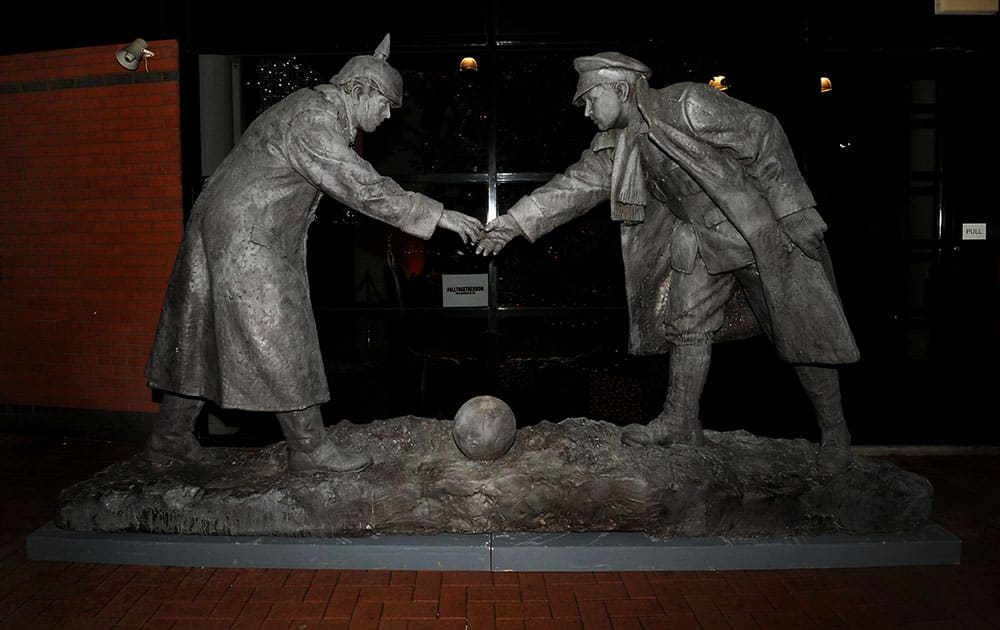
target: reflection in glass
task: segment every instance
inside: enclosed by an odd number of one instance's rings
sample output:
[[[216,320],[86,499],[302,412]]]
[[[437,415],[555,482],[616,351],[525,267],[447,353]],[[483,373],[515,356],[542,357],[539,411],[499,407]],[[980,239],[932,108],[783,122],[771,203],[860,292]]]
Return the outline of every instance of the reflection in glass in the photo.
[[[253,65],[255,76],[247,82],[249,87],[256,89],[257,105],[253,110],[256,116],[300,88],[311,87],[326,80],[308,61],[292,56],[274,56],[259,58]]]
[[[496,372],[496,388],[499,394],[515,411],[519,425],[529,425],[542,420],[557,420],[567,417],[580,416],[620,423],[647,421],[662,409],[665,381],[666,362],[663,356],[630,356],[626,354],[628,323],[625,312],[610,310],[602,313],[573,313],[568,311],[545,317],[504,317],[501,326],[502,357]]]
[[[458,313],[456,317],[442,317],[438,314],[400,309],[384,309],[379,312],[354,310],[318,309],[316,315],[322,349],[332,400],[324,406],[324,416],[334,418],[349,418],[354,422],[412,414],[449,419],[473,392],[486,391],[489,376],[486,371],[488,346],[486,313],[479,311]]]
[[[522,237],[515,238],[497,257],[498,297],[500,305],[506,307],[529,306],[618,306],[625,307],[624,274],[618,225],[610,220],[608,204],[603,203],[585,215],[561,226],[532,244]],[[505,184],[498,188],[499,207],[505,210],[525,194],[537,187],[537,183]]]
[[[382,174],[400,176],[451,173],[484,173],[487,167],[488,147],[488,100],[485,93],[488,70],[481,63],[478,70],[463,70],[456,61],[455,53],[441,54],[408,54],[392,55],[393,66],[403,75],[405,91],[402,108],[392,110],[392,117],[373,133],[364,135],[362,151],[365,156]]]
[[[318,307],[375,306],[402,306],[441,307],[441,274],[446,273],[484,273],[488,271],[489,259],[475,255],[474,245],[465,245],[456,234],[440,229],[427,241],[407,234],[382,222],[353,211],[337,201],[324,197],[309,233],[308,260],[313,304]],[[475,184],[413,184],[405,187],[440,200],[448,209],[462,211],[481,220],[485,218],[486,186]]]
[[[497,159],[499,172],[556,172],[577,161],[582,151],[588,147],[597,128],[583,115],[583,109],[573,106],[571,102],[578,76],[572,66],[572,58],[584,53],[568,51],[529,51],[525,52],[506,52],[499,57],[497,116]]]
[[[391,117],[371,133],[358,132],[357,149],[382,174],[396,176],[442,173],[482,173],[486,171],[488,151],[488,100],[485,95],[485,82],[489,80],[487,70],[480,65],[478,70],[465,70],[457,63],[455,53],[393,53],[390,61],[403,77],[404,95],[402,107],[392,110]],[[278,56],[247,58],[244,65],[249,73],[244,82],[245,111],[252,119],[244,121],[244,127],[265,109],[298,89],[310,87],[324,82],[341,68],[348,57],[336,55],[310,57]]]

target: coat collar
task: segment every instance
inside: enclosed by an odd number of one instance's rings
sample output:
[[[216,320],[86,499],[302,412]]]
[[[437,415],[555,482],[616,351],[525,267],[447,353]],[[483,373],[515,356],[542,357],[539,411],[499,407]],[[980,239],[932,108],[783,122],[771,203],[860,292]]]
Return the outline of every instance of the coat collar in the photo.
[[[343,128],[339,130],[345,140],[350,146],[354,145],[357,130],[351,115],[351,109],[346,100],[347,96],[342,90],[335,86],[323,84],[315,87],[314,90],[320,94],[323,98],[334,105],[337,111],[338,120],[343,123]]]

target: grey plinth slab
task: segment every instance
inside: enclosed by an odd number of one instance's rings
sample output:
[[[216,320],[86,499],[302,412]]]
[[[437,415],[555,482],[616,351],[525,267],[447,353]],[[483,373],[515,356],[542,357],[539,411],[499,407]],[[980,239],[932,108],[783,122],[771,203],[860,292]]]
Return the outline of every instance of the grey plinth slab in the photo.
[[[936,524],[930,524],[913,531],[876,535],[831,534],[804,536],[741,538],[709,537],[656,539],[637,533],[502,534],[493,537],[493,571],[649,571],[728,570],[869,567],[919,565],[952,565],[960,563],[961,540]]]
[[[28,560],[149,565],[263,568],[511,571],[653,571],[824,568],[960,564],[961,540],[934,523],[912,531],[880,535],[852,535],[842,534],[734,539],[711,537],[656,539],[641,533],[488,534],[466,535],[380,536],[356,538],[319,538],[167,535],[145,534],[108,534],[62,530],[50,523],[31,534],[26,541]]]
[[[117,564],[247,568],[266,568],[436,570],[488,571],[491,567],[491,537],[487,534],[418,536],[392,536],[313,538],[270,536],[222,536],[79,532],[59,529],[50,523],[27,536],[27,556],[29,560]]]

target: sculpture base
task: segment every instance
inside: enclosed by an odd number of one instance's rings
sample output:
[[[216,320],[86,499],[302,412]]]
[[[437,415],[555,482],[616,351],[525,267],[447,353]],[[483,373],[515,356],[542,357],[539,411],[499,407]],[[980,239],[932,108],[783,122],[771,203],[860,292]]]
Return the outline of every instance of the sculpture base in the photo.
[[[28,560],[118,564],[250,568],[372,570],[533,571],[668,571],[832,568],[960,564],[961,541],[934,523],[910,532],[864,536],[842,534],[796,537],[739,539],[713,538],[654,539],[638,533],[484,534],[342,538],[191,536],[140,534],[107,534],[61,530],[50,524],[27,536]]]
[[[763,438],[744,432],[705,432],[705,446],[634,447],[621,444],[621,426],[577,417],[518,429],[514,445],[501,459],[470,461],[454,446],[452,421],[405,416],[358,425],[343,421],[327,429],[329,437],[345,447],[371,454],[374,464],[360,473],[288,473],[283,442],[260,449],[213,448],[211,461],[196,464],[156,466],[137,455],[62,491],[55,520],[56,526],[69,531],[210,536],[359,537],[378,535],[610,532],[639,533],[654,537],[779,537],[840,533],[853,535],[917,530],[929,523],[933,493],[929,481],[881,459],[858,456],[851,470],[835,476],[820,475],[815,462],[817,446],[809,441]]]

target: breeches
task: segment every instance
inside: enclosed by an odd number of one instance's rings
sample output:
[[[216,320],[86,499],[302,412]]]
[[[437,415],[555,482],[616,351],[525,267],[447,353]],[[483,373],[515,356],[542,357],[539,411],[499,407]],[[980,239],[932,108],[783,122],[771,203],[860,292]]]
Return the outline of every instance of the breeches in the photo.
[[[725,324],[726,305],[734,298],[735,291],[742,290],[752,310],[766,332],[769,327],[766,321],[767,315],[759,274],[755,265],[717,274],[709,273],[702,259],[697,256],[691,274],[673,270],[669,271],[665,324],[666,339],[672,345],[712,344],[715,340],[715,335]]]

